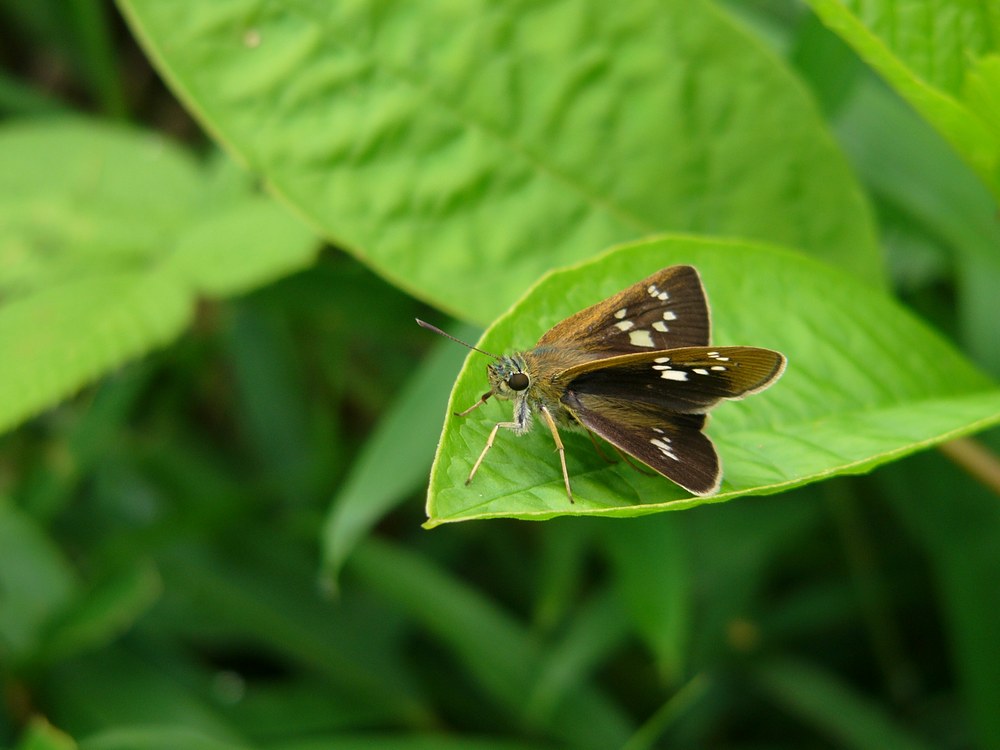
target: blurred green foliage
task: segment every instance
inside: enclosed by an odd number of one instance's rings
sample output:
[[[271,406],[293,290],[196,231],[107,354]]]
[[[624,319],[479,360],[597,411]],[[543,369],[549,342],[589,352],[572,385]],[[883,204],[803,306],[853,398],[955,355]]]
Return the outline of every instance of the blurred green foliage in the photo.
[[[416,329],[412,317],[439,317],[427,302],[482,326],[508,307],[541,272],[652,232],[671,231],[779,242],[854,275],[859,289],[884,286],[950,341],[917,338],[893,363],[919,382],[927,354],[945,350],[953,372],[1000,375],[996,328],[1000,257],[995,178],[997,16],[959,9],[937,28],[942,2],[877,0],[861,16],[836,0],[809,3],[838,36],[796,2],[446,3],[316,3],[3,0],[0,9],[0,441],[0,748],[69,750],[403,748],[1000,747],[1000,521],[995,433],[936,452],[917,453],[862,477],[839,477],[779,494],[639,518],[461,523],[425,532],[422,501],[446,402],[465,351]],[[845,318],[843,348],[885,320]],[[913,444],[929,418],[915,408],[897,413]],[[787,316],[820,295],[780,288]],[[763,287],[751,267],[725,296]],[[885,435],[859,418],[858,440]],[[879,20],[896,7],[898,28],[885,30]],[[950,66],[926,68],[929,50]]]

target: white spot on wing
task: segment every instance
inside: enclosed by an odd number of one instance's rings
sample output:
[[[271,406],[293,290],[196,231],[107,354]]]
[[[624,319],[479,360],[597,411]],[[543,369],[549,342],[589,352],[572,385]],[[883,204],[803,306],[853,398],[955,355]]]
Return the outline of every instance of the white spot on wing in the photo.
[[[654,360],[655,363],[660,363],[660,364],[669,362],[670,361],[670,357],[659,357]]]
[[[623,332],[627,331],[634,327],[634,323],[629,320],[624,320],[616,323],[614,325]]]
[[[653,438],[650,442],[665,456],[677,461],[678,458],[669,445],[669,438]]]
[[[683,371],[667,370],[661,372],[661,378],[676,381],[687,381],[687,373]]]
[[[654,348],[655,344],[652,339],[652,335],[648,330],[640,329],[641,330],[630,331],[629,333],[630,343],[634,346],[650,348]]]
[[[677,320],[677,316],[675,312],[669,310],[663,312],[662,316],[664,320],[669,321]]]
[[[627,308],[622,308],[614,313],[614,317],[620,320],[624,319],[627,314]]]
[[[724,366],[720,365],[716,365],[711,367],[711,370],[716,371],[725,371],[727,368]]]
[[[661,301],[664,301],[669,298],[669,294],[666,292],[659,289],[655,284],[651,284],[647,289],[647,291],[651,297],[653,297]]]
[[[662,321],[656,321],[652,323],[652,328],[660,332],[668,332],[668,328],[666,324]]]
[[[706,369],[700,368],[693,368],[693,372],[700,375],[708,375],[709,373]]]

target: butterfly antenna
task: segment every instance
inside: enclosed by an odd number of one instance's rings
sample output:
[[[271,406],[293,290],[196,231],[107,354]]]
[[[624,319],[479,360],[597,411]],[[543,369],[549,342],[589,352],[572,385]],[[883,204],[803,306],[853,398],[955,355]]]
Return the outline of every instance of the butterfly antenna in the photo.
[[[471,345],[464,341],[443,331],[443,330],[420,319],[416,319],[417,324],[424,328],[462,345],[472,350],[483,354],[497,360],[500,358],[495,355]]]

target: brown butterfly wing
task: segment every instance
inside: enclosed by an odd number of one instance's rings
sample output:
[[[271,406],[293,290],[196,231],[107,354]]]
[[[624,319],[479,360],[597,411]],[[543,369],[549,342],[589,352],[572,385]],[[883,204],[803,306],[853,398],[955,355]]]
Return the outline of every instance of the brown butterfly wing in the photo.
[[[609,298],[575,314],[559,323],[542,336],[536,348],[550,347],[579,352],[587,359],[598,359],[612,356],[682,347],[707,345],[709,341],[710,321],[706,296],[697,270],[690,266],[678,265],[665,268]]]
[[[638,459],[685,489],[696,495],[709,495],[717,492],[721,479],[721,468],[719,459],[711,440],[702,432],[705,416],[701,414],[670,414],[644,403],[585,393],[573,393],[562,401],[579,422],[624,452]]]
[[[766,388],[779,378],[785,368],[785,358],[779,352],[753,347],[688,347],[666,351],[625,355],[582,364],[564,371],[557,379],[563,387],[562,403],[580,423],[630,455],[634,456],[694,494],[707,495],[717,491],[721,478],[719,459],[709,438],[702,433],[706,412],[721,399],[737,399]]]
[[[731,347],[689,347],[665,351],[626,355],[578,364],[563,371],[556,377],[555,383],[566,392],[585,393],[642,402],[671,413],[704,413],[722,399],[738,399],[765,389],[778,379],[784,370],[786,361],[784,356],[776,351],[754,347],[735,346]]]

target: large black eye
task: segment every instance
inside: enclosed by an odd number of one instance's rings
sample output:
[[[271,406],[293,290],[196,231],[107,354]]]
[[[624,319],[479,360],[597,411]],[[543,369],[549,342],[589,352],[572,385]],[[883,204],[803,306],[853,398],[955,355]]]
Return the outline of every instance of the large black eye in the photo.
[[[508,379],[507,384],[512,390],[517,391],[525,390],[529,384],[529,379],[527,375],[520,372],[515,373]]]

